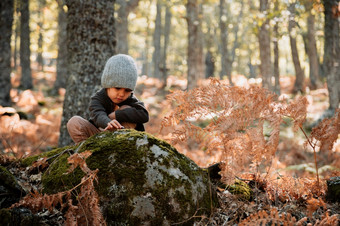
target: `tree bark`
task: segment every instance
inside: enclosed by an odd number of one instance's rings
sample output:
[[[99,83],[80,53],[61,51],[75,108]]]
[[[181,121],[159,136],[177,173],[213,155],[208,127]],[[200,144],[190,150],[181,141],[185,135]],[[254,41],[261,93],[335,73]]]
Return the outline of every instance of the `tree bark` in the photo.
[[[15,31],[14,41],[13,58],[14,66],[13,64],[14,70],[17,70],[18,64],[17,65],[18,59],[18,42],[19,38],[18,38],[20,33],[19,31],[20,27],[20,23],[18,19],[17,20],[12,20],[15,21],[15,28],[14,33]],[[19,10],[20,10],[18,6],[15,3],[14,6],[15,13],[14,15],[18,18]]]
[[[162,24],[162,0],[157,0],[157,6],[156,4],[157,12],[155,22],[155,27],[153,37],[153,42],[154,50],[152,59],[153,63],[153,73],[152,77],[161,79],[160,63],[161,65],[161,44]]]
[[[233,29],[234,39],[233,46],[231,52],[230,60],[228,62],[229,65],[227,67],[227,74],[230,75],[230,79],[231,77],[233,66],[233,64],[235,60],[236,56],[236,50],[239,46],[239,25],[242,21],[243,16],[244,4],[244,0],[241,0],[241,5],[238,17],[237,18],[236,24],[234,24],[234,31]]]
[[[206,54],[205,61],[206,70],[205,71],[205,78],[214,77],[215,69],[215,60],[211,51],[209,49]]]
[[[338,6],[335,1],[329,0],[323,0],[324,8],[325,25],[324,30],[325,35],[324,54],[324,67],[327,80],[327,84],[329,95],[329,109],[334,110],[339,107],[340,97],[340,35],[340,28],[339,17],[340,13],[338,10]]]
[[[260,26],[258,38],[259,38],[260,56],[261,63],[260,65],[260,69],[262,76],[262,86],[267,89],[272,90],[272,85],[271,78],[273,74],[272,72],[271,53],[270,38],[269,21],[266,17],[265,22],[264,20],[261,26]],[[260,12],[264,14],[267,18],[268,11],[269,9],[269,5],[268,0],[260,0]]]
[[[231,74],[227,72],[228,65],[230,65],[229,53],[228,46],[228,30],[226,25],[227,19],[227,13],[226,4],[225,0],[220,0],[220,13],[219,18],[220,38],[221,44],[220,48],[221,56],[221,66],[220,79],[224,79],[222,78],[227,75],[230,85],[233,85]]]
[[[119,53],[128,54],[129,45],[128,44],[128,36],[129,32],[128,27],[128,19],[129,13],[133,10],[138,6],[139,0],[128,0],[130,1],[124,0],[117,0],[117,4],[120,6],[118,10],[118,18],[116,19],[116,23],[117,37],[117,41],[116,52]]]
[[[291,14],[288,27],[289,31],[290,44],[292,57],[295,70],[296,77],[293,89],[293,91],[291,92],[295,93],[299,92],[304,93],[304,80],[305,78],[304,71],[302,70],[299,58],[299,54],[297,49],[296,36],[297,36],[296,23],[294,18],[295,16],[295,4],[290,4],[289,9],[289,10]]]
[[[142,75],[145,75],[150,76],[150,68],[149,57],[151,42],[150,44],[150,39],[149,37],[151,32],[150,31],[150,20],[149,15],[144,16],[146,17],[147,25],[146,29],[145,42],[145,47],[143,52],[142,53],[143,60],[142,71]],[[151,2],[149,2],[149,7],[151,4]]]
[[[56,71],[56,80],[53,87],[52,94],[54,95],[58,94],[59,89],[62,88],[66,88],[67,73],[67,51],[68,53],[66,42],[67,44],[67,17],[66,13],[64,9],[64,4],[62,0],[57,0],[58,6],[58,53]]]
[[[11,106],[11,100],[10,96],[11,82],[10,78],[11,70],[11,46],[10,46],[12,30],[13,19],[14,7],[14,0],[2,0],[0,3],[0,29],[2,34],[0,36],[0,69],[1,67],[0,74],[0,105],[4,107]]]
[[[274,87],[273,91],[278,95],[280,95],[281,94],[280,89],[280,80],[279,61],[279,47],[278,42],[280,37],[278,29],[279,29],[279,23],[277,20],[276,22],[273,29],[274,35],[275,37],[273,42],[274,48],[274,76],[275,80]],[[279,1],[277,0],[275,1],[275,5],[274,7],[275,13],[278,12],[279,8]]]
[[[65,0],[68,7],[67,18],[67,32],[68,60],[68,70],[69,74],[63,108],[63,112],[59,140],[59,146],[64,146],[70,144],[71,140],[66,129],[66,124],[71,117],[75,115],[79,115],[85,118],[89,117],[88,105],[91,97],[100,87],[101,74],[106,62],[115,52],[115,47],[116,43],[114,25],[114,0],[99,1],[95,0],[85,0],[81,2],[70,0]]]
[[[203,79],[204,74],[203,67],[204,63],[203,48],[202,34],[201,25],[201,16],[199,0],[188,0],[186,5],[187,17],[186,16],[188,27],[188,55],[187,64],[188,68],[187,79],[187,88],[188,90],[192,89],[196,87],[199,79]]]
[[[315,36],[315,16],[312,12],[313,6],[313,2],[311,1],[307,1],[305,2],[304,3],[305,7],[308,14],[307,21],[307,34],[304,35],[305,48],[309,59],[309,78],[310,80],[309,85],[310,89],[314,90],[315,89],[320,88],[322,85],[320,81],[320,74],[319,76],[320,67],[318,58],[316,41]]]
[[[31,53],[30,48],[30,38],[29,17],[29,0],[20,0],[21,5],[20,8],[21,15],[20,38],[20,63],[22,72],[21,75],[20,88],[25,89],[32,89],[33,87],[32,77],[31,70],[30,57]]]
[[[162,73],[163,83],[163,87],[166,87],[167,85],[168,70],[167,65],[167,52],[169,41],[170,32],[171,26],[171,22],[172,14],[170,10],[170,7],[167,3],[166,6],[165,18],[164,31],[164,35],[163,33],[164,41],[162,59]]]

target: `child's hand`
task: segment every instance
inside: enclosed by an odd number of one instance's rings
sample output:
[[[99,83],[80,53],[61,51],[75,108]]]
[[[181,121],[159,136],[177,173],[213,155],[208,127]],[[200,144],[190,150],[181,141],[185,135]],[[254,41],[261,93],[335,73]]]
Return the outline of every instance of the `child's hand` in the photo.
[[[103,130],[111,130],[122,129],[124,128],[118,121],[114,119],[115,120],[110,121],[107,125],[107,127]]]

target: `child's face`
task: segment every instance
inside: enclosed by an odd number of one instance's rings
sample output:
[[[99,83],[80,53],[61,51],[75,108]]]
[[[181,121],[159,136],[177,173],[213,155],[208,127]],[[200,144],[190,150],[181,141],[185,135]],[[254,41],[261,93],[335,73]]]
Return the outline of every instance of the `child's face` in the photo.
[[[132,91],[132,90],[125,88],[121,88],[116,87],[112,88],[107,88],[107,94],[112,101],[116,104],[118,104],[124,101],[131,95]]]

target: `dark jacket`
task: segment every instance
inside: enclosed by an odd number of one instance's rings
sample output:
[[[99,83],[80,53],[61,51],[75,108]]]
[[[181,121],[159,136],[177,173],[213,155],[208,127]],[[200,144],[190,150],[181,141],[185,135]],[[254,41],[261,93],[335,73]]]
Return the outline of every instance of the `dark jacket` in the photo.
[[[104,129],[111,120],[108,115],[114,111],[116,104],[112,102],[106,92],[106,89],[101,89],[92,96],[91,98],[89,110],[90,110],[90,122],[94,124],[98,128],[100,127]],[[122,110],[115,110],[116,120],[121,123],[124,122],[136,123],[136,130],[141,131],[145,131],[143,123],[148,122],[149,118],[149,114],[145,107],[143,102],[139,101],[133,94],[117,106],[127,105],[132,107],[130,108],[126,108]]]

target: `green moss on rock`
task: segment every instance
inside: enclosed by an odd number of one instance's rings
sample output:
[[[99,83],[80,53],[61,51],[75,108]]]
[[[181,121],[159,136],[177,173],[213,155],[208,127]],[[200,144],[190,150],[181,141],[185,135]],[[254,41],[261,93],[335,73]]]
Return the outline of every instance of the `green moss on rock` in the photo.
[[[28,157],[21,160],[21,164],[26,167],[29,166],[30,166],[36,161],[41,158],[47,157],[48,158],[53,157],[51,156],[56,156],[57,154],[62,152],[67,149],[68,149],[72,148],[70,147],[66,146],[68,147],[58,148],[57,148],[51,151],[42,153],[41,154]]]
[[[204,214],[209,215],[212,207],[217,205],[216,193],[211,189],[207,172],[198,167],[194,162],[178,152],[175,148],[166,142],[146,133],[133,130],[120,130],[115,132],[104,132],[91,137],[83,143],[78,152],[89,150],[93,153],[86,161],[91,170],[99,169],[98,176],[99,182],[96,186],[96,190],[99,194],[101,206],[108,225],[124,224],[135,225],[145,224],[156,225],[166,225],[182,221],[192,225],[192,221],[185,221],[196,213],[200,215]],[[44,192],[53,193],[68,189],[80,182],[83,175],[79,170],[69,175],[65,174],[68,168],[67,159],[69,155],[65,154],[57,158],[47,172],[42,177]]]
[[[240,180],[236,179],[234,183],[235,184],[228,185],[226,188],[229,192],[233,194],[238,196],[241,199],[251,201],[253,198],[253,192],[251,188],[250,188],[248,184]]]

